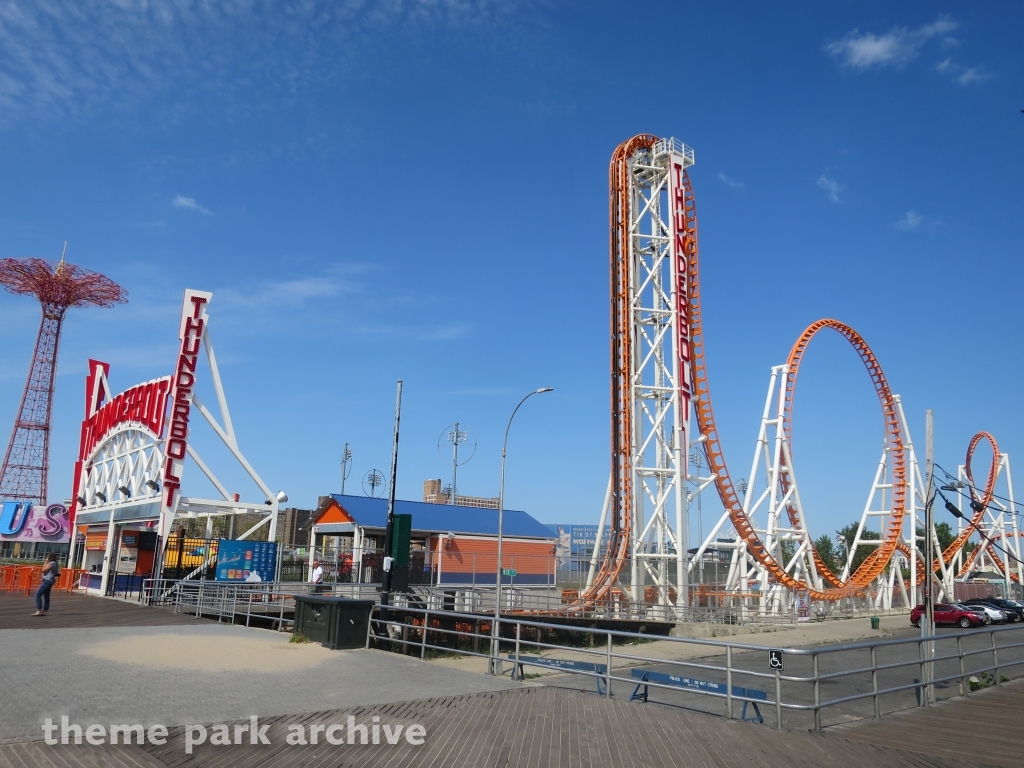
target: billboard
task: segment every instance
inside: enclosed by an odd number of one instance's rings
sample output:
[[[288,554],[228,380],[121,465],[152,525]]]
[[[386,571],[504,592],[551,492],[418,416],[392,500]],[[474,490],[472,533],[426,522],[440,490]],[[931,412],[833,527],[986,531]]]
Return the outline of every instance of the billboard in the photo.
[[[547,526],[556,536],[556,558],[559,569],[567,569],[578,570],[580,561],[592,557],[598,530],[598,525],[589,525],[567,524],[563,525],[553,524]],[[606,526],[606,537],[608,532],[608,526]]]
[[[221,539],[218,544],[216,574],[217,581],[274,581],[276,567],[277,542],[259,542]]]
[[[70,528],[67,508],[63,504],[33,505],[27,502],[5,501],[0,508],[0,542],[49,543],[61,544],[70,542]]]

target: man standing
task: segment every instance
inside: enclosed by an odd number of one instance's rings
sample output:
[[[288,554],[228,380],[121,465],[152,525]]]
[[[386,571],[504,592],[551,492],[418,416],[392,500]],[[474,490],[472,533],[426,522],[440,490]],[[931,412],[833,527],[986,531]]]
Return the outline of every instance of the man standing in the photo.
[[[312,561],[312,570],[310,576],[310,581],[314,584],[312,591],[313,594],[321,594],[323,591],[323,570],[317,558]]]

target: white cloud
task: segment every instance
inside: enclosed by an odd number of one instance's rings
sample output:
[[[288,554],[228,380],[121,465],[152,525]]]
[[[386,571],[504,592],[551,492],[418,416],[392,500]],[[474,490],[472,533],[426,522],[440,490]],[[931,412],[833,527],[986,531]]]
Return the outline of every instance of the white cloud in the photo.
[[[895,27],[884,34],[862,33],[856,28],[841,39],[826,44],[825,51],[839,58],[844,65],[856,69],[865,70],[870,68],[904,64],[918,56],[921,48],[928,40],[956,29],[958,23],[943,15],[933,22],[914,29],[903,27]]]
[[[352,275],[367,271],[361,265],[335,264],[328,268],[324,274],[275,282],[265,281],[253,288],[244,292],[232,288],[220,290],[219,295],[223,301],[237,307],[256,308],[263,311],[270,307],[293,307],[311,300],[329,298],[358,293],[363,289],[363,284],[351,279]]]
[[[822,174],[815,184],[820,188],[826,191],[831,201],[835,202],[839,202],[839,194],[844,187],[837,181]]]
[[[894,225],[902,231],[913,231],[919,229],[924,219],[924,217],[911,210],[906,212],[905,216]]]
[[[719,173],[718,177],[722,182],[731,187],[736,188],[745,188],[745,183],[743,182],[736,181],[730,178],[723,173]]]
[[[955,78],[955,82],[962,86],[970,85],[970,83],[983,81],[990,76],[986,73],[982,72],[979,68],[968,68],[961,73]]]
[[[461,34],[505,40],[513,37],[509,27],[523,3],[518,0],[302,0],[288,3],[247,0],[0,0],[0,124],[9,123],[25,112],[51,119],[87,119],[97,115],[116,116],[149,104],[167,119],[212,102],[225,111],[247,93],[257,92],[261,101],[274,94],[286,99],[307,86],[335,81],[356,70],[362,71],[387,40],[403,34],[430,35]]]
[[[978,67],[965,68],[954,62],[952,58],[948,57],[936,65],[935,70],[940,73],[949,76],[957,85],[965,86],[988,79],[991,76]]]
[[[207,215],[213,215],[211,211],[202,206],[193,198],[185,197],[181,195],[178,195],[173,199],[172,204],[176,207],[191,210]]]

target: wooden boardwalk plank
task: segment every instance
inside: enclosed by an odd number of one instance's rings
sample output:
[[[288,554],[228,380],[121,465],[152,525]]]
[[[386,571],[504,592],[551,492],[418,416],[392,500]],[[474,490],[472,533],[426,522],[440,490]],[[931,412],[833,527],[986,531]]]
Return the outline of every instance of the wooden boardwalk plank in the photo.
[[[208,620],[198,619],[187,614],[177,613],[165,608],[150,608],[134,602],[75,594],[59,594],[52,596],[50,613],[43,617],[32,617],[35,608],[34,597],[0,593],[0,629],[82,628],[103,627],[156,626],[194,624]]]

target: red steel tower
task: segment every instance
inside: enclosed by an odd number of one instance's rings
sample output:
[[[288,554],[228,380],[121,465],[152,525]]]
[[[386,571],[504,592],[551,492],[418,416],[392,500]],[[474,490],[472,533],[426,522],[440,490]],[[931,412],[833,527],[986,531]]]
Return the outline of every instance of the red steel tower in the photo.
[[[101,306],[108,307],[128,301],[126,291],[107,277],[61,261],[54,268],[51,262],[37,258],[15,259],[0,259],[0,283],[9,293],[34,295],[41,304],[42,316],[34,353],[20,407],[0,473],[0,500],[11,500],[43,505],[47,504],[47,486],[49,443],[56,366],[62,325],[66,310],[71,307]]]

